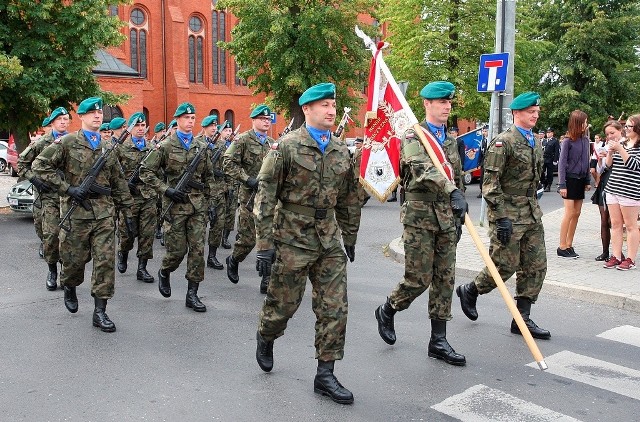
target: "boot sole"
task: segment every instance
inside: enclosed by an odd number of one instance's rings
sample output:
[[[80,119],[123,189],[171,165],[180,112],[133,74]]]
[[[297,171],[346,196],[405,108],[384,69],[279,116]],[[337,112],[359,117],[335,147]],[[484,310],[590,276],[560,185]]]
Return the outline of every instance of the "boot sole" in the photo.
[[[461,308],[463,311],[463,312],[467,318],[473,321],[475,321],[479,318],[478,317],[477,315],[474,316],[467,313],[462,306],[462,303],[461,304]],[[458,286],[456,289],[456,294],[460,299],[462,301],[462,297],[461,290],[462,286]]]
[[[329,397],[331,400],[337,403],[342,404],[353,404],[354,401],[352,397],[352,399],[345,399],[343,400],[335,398],[328,392],[324,390],[314,387],[314,392],[323,396]]]
[[[542,335],[534,334],[530,332],[533,338],[547,340],[551,338],[551,335]],[[512,329],[510,330],[512,334],[522,335],[519,329]]]
[[[193,307],[193,305],[188,303],[185,303],[185,306],[188,308],[192,309],[196,312],[206,312],[206,306],[202,308],[198,307],[198,308]]]
[[[93,326],[96,327],[100,328],[101,331],[106,332],[114,332],[116,331],[116,327],[110,328],[100,327],[99,323],[93,322]]]
[[[49,291],[53,291],[57,290],[57,285],[48,285],[47,283],[46,288]]]
[[[436,354],[432,352],[428,352],[428,357],[432,358],[433,359],[442,360],[446,363],[455,366],[466,366],[466,361],[462,362],[452,361],[442,356]]]
[[[378,331],[380,336],[383,340],[386,343],[390,345],[394,345],[396,341],[396,340],[387,339],[382,333],[381,327],[381,320],[379,316],[379,309],[381,308],[377,308],[374,312],[374,314],[378,323]]]
[[[142,281],[146,283],[153,283],[155,280],[155,278],[153,277],[145,279],[143,276],[137,276],[137,280],[140,281]]]

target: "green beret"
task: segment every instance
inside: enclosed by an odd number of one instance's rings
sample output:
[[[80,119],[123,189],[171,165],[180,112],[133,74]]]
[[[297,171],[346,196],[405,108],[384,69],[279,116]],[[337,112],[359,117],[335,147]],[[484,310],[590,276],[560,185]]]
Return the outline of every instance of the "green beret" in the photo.
[[[164,122],[160,122],[156,124],[154,128],[154,134],[166,129]]]
[[[232,128],[231,122],[227,120],[222,124],[217,126],[217,130],[220,131],[227,128]]]
[[[47,117],[42,121],[42,125],[40,126],[44,127],[49,126],[51,122],[50,121],[49,117]]]
[[[215,115],[210,115],[208,116],[207,116],[202,120],[201,125],[204,128],[216,123],[217,123],[218,117]]]
[[[178,117],[184,114],[195,114],[195,107],[191,104],[187,102],[184,102],[178,106],[173,116],[174,117]]]
[[[527,108],[531,106],[536,106],[540,105],[540,95],[535,92],[529,91],[521,94],[514,98],[509,107],[512,110],[521,110]]]
[[[127,125],[130,126],[134,121],[137,123],[145,122],[146,120],[145,115],[141,112],[137,112],[130,116],[130,118],[128,120]]]
[[[117,118],[112,119],[110,123],[109,124],[109,129],[112,130],[116,130],[121,128],[125,125],[126,121],[124,118],[120,117],[115,117]]]
[[[177,121],[174,119],[169,123],[168,128],[169,129],[170,129],[177,126]]]
[[[420,96],[424,98],[429,100],[440,99],[453,99],[455,94],[455,87],[452,83],[445,81],[436,81],[428,84],[424,86],[420,92]]]
[[[270,118],[271,112],[271,111],[268,106],[264,104],[261,104],[254,108],[249,117],[253,119],[262,116],[269,116]]]
[[[105,123],[101,124],[101,125],[99,129],[99,131],[106,131],[110,130],[109,127],[109,123]]]
[[[334,83],[320,83],[309,88],[300,96],[299,101],[300,106],[319,100],[326,99],[336,99],[336,91]]]
[[[101,110],[103,107],[103,103],[102,98],[98,97],[91,97],[84,100],[79,104],[77,112],[80,115],[86,114],[90,111],[95,110]]]
[[[49,122],[53,122],[56,118],[62,115],[68,115],[68,111],[63,107],[58,107],[53,111],[49,117]]]

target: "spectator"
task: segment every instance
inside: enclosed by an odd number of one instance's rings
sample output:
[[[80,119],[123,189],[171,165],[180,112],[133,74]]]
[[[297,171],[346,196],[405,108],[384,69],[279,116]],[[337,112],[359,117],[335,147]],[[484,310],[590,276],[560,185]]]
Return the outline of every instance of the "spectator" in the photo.
[[[546,192],[550,192],[553,181],[555,171],[556,171],[560,155],[560,144],[557,138],[555,138],[553,128],[548,127],[546,133],[546,137],[543,143],[544,148],[543,155],[544,160],[543,169],[542,183]]]
[[[609,149],[606,158],[606,165],[611,168],[611,175],[604,189],[606,195],[605,199],[608,207],[611,221],[611,235],[613,254],[609,260],[604,264],[604,268],[616,268],[620,270],[629,270],[635,268],[635,262],[640,236],[638,229],[637,221],[640,208],[640,114],[629,116],[624,127],[627,139],[616,138],[614,133],[608,140]],[[627,258],[622,255],[623,237],[622,239],[623,223],[627,228]]]
[[[480,192],[476,198],[482,198],[482,186],[484,174],[484,156],[485,156],[488,144],[488,127],[484,126],[482,130],[482,138],[480,146],[480,154],[479,163],[481,171],[479,180]]]
[[[588,129],[587,114],[579,110],[574,110],[569,116],[568,133],[562,143],[559,162],[559,186],[558,191],[564,199],[564,213],[560,228],[560,243],[556,253],[560,257],[575,259],[579,257],[572,245],[579,216],[586,191],[590,190],[590,176],[589,171],[590,149],[589,139],[586,133]]]
[[[605,199],[604,189],[611,172],[609,167],[607,167],[605,162],[608,149],[606,140],[602,139],[600,135],[595,135],[594,151],[590,165],[596,188],[591,198],[592,203],[599,206],[600,216],[600,232],[602,244],[602,253],[595,258],[596,261],[607,261],[611,258],[609,247],[611,238],[610,225],[610,218],[608,208]],[[607,138],[616,139],[620,139],[622,135],[622,125],[614,120],[609,120],[604,126],[604,131]]]

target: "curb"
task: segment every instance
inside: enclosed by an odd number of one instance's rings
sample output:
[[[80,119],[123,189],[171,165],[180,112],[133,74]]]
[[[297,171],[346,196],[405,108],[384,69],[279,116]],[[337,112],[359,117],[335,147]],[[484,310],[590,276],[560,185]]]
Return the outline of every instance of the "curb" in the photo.
[[[630,294],[626,295],[615,292],[576,285],[546,279],[544,282],[544,294],[548,293],[557,296],[569,296],[573,299],[584,301],[590,303],[599,304],[619,309],[623,309],[631,312],[640,313],[640,295]],[[389,244],[383,247],[384,254],[400,264],[404,264],[404,255],[403,248],[400,237],[392,240]],[[481,271],[478,270],[456,266],[456,277],[473,278]],[[514,276],[505,283],[508,285],[514,285]]]

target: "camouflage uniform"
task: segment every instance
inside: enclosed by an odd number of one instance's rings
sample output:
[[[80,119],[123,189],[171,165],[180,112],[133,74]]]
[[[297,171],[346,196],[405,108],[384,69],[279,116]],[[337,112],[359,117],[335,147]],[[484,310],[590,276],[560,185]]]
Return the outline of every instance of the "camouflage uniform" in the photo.
[[[161,271],[174,272],[178,267],[187,253],[187,271],[185,277],[188,281],[199,283],[204,279],[204,245],[207,209],[211,194],[213,177],[211,162],[205,154],[199,164],[192,180],[205,184],[202,191],[192,188],[187,188],[189,203],[174,203],[170,212],[173,223],[165,222],[163,229],[165,239],[166,253],[162,260]],[[189,150],[185,150],[177,135],[173,133],[156,147],[154,151],[143,161],[140,173],[141,180],[155,190],[158,194],[163,195],[165,191],[176,186],[180,178],[200,149],[207,148],[206,144],[194,137]],[[163,210],[168,206],[170,199],[163,196]],[[164,171],[166,181],[157,176]]]
[[[404,134],[401,141],[401,152],[400,165],[402,184],[405,191],[405,199],[401,209],[401,221],[404,227],[403,235],[405,255],[405,274],[403,280],[398,284],[389,297],[389,301],[394,309],[400,311],[406,308],[429,287],[429,319],[447,321],[451,319],[451,302],[455,279],[456,244],[457,239],[455,221],[450,200],[450,193],[456,189],[463,189],[461,162],[455,138],[447,136],[442,146],[454,173],[454,182],[449,181],[433,164],[417,134],[411,129]]]
[[[88,195],[87,200],[91,206],[90,211],[78,206],[68,221],[72,229],[68,232],[64,230],[59,232],[60,244],[60,255],[63,266],[60,281],[64,287],[74,287],[80,285],[84,280],[84,271],[86,263],[93,260],[93,265],[91,293],[95,298],[109,299],[113,296],[115,274],[114,225],[115,205],[124,210],[125,217],[129,217],[133,201],[115,154],[111,153],[104,167],[96,179],[97,184],[111,188],[111,196],[92,194]],[[38,156],[32,164],[35,174],[61,193],[60,206],[60,215],[65,215],[72,203],[72,198],[65,194],[69,186],[79,186],[87,175],[94,163],[103,152],[101,148],[92,149],[82,130],[68,134],[55,141]],[[62,171],[64,179],[58,174],[57,169]]]
[[[40,204],[41,208],[34,206],[33,211],[35,229],[38,236],[43,243],[44,259],[49,264],[55,264],[60,260],[59,249],[60,196],[57,191],[53,190],[46,193],[38,192],[37,197]],[[52,130],[38,140],[30,144],[20,155],[18,161],[18,170],[19,176],[26,179],[30,179],[36,176],[32,169],[33,162],[40,153],[49,145],[54,141]]]
[[[217,159],[216,163],[212,162],[214,177],[214,181],[209,206],[216,209],[216,220],[213,224],[210,223],[208,238],[208,244],[210,248],[217,248],[221,245],[222,234],[225,225],[226,209],[226,199],[225,195],[227,191],[227,186],[224,173],[222,167],[223,156],[226,149],[224,140],[218,139],[214,146],[209,144],[209,153],[208,158],[212,161],[217,151],[221,149],[222,153]],[[202,142],[206,142],[203,134],[202,138]]]
[[[546,274],[547,264],[542,221],[542,213],[536,197],[537,184],[541,176],[543,165],[542,149],[539,140],[535,139],[535,148],[531,147],[516,127],[512,126],[492,140],[488,148],[484,163],[483,195],[488,205],[490,244],[490,254],[503,280],[507,280],[516,272],[516,299],[525,298],[535,302],[541,289]],[[496,237],[496,220],[507,216],[513,223],[513,233],[508,244],[504,246]],[[474,280],[479,294],[485,294],[494,289],[496,285],[486,266]]]
[[[131,215],[137,225],[138,233],[138,247],[136,257],[143,259],[153,259],[153,253],[154,231],[157,217],[156,202],[156,192],[149,186],[138,181],[137,185],[138,191],[132,194],[134,203],[131,209]],[[120,147],[116,147],[116,155],[124,173],[125,181],[129,179],[143,159],[149,154],[150,148],[148,142],[141,151],[134,144],[129,136]],[[133,249],[134,238],[128,236],[125,222],[122,217],[119,221],[119,230],[120,252],[127,252]]]
[[[267,136],[265,143],[261,145],[253,129],[239,135],[237,139],[233,142],[224,155],[223,166],[225,174],[241,183],[237,192],[239,201],[238,231],[232,254],[234,261],[241,263],[256,245],[256,232],[254,216],[245,206],[249,200],[253,191],[245,184],[250,177],[257,178],[264,158],[275,141]]]
[[[288,321],[298,309],[304,293],[307,277],[311,280],[313,292],[312,306],[317,319],[315,340],[316,358],[322,361],[332,361],[343,357],[348,308],[347,295],[346,257],[339,242],[341,234],[345,244],[355,245],[361,210],[355,186],[358,181],[345,145],[333,136],[323,155],[306,128],[302,127],[284,136],[278,146],[268,154],[258,176],[260,181],[255,208],[258,250],[275,249],[275,261],[272,268],[270,284],[259,319],[259,333],[267,342],[283,335]]]

